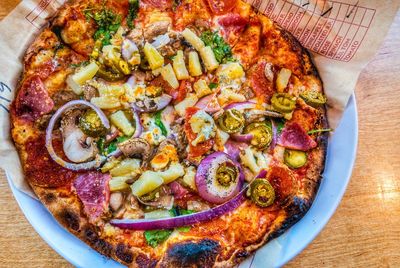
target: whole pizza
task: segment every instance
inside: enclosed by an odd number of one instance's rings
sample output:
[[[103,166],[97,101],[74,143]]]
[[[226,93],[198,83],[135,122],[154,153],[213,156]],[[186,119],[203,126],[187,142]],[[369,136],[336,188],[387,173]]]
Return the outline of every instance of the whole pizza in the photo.
[[[43,204],[66,229],[99,252],[125,265],[135,267],[230,267],[239,263],[270,240],[278,236],[300,219],[310,207],[319,185],[324,165],[327,143],[326,98],[323,93],[322,83],[307,51],[287,32],[246,3],[238,0],[70,0],[62,7],[29,47],[23,60],[24,69],[15,99],[11,106],[12,136],[20,156],[26,179]]]

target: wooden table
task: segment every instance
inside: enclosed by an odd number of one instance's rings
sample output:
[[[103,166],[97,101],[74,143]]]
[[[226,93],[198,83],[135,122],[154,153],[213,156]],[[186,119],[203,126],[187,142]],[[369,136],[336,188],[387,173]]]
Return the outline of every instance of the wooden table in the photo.
[[[338,209],[322,232],[304,251],[288,264],[287,267],[400,267],[400,11],[382,47],[360,76],[356,89],[356,93],[359,116],[359,144],[357,158],[351,181]],[[37,235],[20,210],[7,184],[4,172],[0,171],[0,251],[0,267],[70,267],[72,266],[54,251]],[[0,18],[4,17],[18,2],[18,0],[1,0],[0,9]]]

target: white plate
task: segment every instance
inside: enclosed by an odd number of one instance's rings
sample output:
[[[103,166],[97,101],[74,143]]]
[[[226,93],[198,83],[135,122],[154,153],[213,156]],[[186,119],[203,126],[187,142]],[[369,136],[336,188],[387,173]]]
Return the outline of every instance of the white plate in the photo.
[[[313,240],[326,224],[336,209],[344,193],[350,178],[355,159],[358,135],[356,102],[353,94],[348,104],[340,124],[329,143],[326,165],[319,191],[312,206],[306,215],[295,225],[286,232],[260,249],[255,254],[240,265],[241,268],[270,267],[280,267],[297,255]],[[60,226],[42,204],[16,189],[8,179],[17,202],[28,220],[41,237],[57,252],[72,264],[78,267],[123,267],[122,265],[99,254]]]

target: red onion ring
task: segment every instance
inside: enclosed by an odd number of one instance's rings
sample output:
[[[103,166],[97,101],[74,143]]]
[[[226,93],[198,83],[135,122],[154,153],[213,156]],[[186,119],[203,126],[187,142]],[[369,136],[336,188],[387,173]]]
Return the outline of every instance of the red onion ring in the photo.
[[[256,103],[251,101],[247,101],[243,102],[237,102],[229,104],[223,108],[225,109],[224,110],[230,109],[234,109],[233,108],[238,110],[253,109],[256,107]]]
[[[234,134],[230,135],[233,140],[240,142],[249,143],[253,139],[254,135],[252,134]]]
[[[195,177],[195,182],[200,196],[204,199],[212,203],[220,204],[225,202],[237,194],[242,186],[243,181],[244,177],[241,166],[237,161],[233,159],[227,154],[223,152],[214,152],[203,159],[200,163],[197,170]],[[221,163],[225,163],[234,166],[238,169],[238,173],[236,179],[236,185],[231,186],[227,189],[220,189],[216,183],[216,172]]]
[[[245,143],[236,142],[231,140],[228,140],[224,145],[226,153],[232,158],[237,161],[239,159],[240,151],[243,150],[249,146]]]
[[[205,111],[212,114],[222,109],[221,108],[218,103],[217,101],[213,102],[215,103],[211,102],[214,97],[215,99],[215,94],[211,94],[202,98],[196,103],[195,107],[197,107],[204,110]],[[213,104],[215,105],[212,105]]]
[[[205,211],[198,212],[193,214],[179,216],[171,218],[151,219],[138,219],[140,220],[124,219],[120,220],[118,219],[114,219],[110,221],[111,225],[124,229],[139,230],[167,229],[171,229],[177,227],[193,225],[198,223],[212,220],[232,211],[239,207],[243,202],[246,199],[244,194],[248,186],[246,186],[233,198],[225,203]]]
[[[259,173],[255,178],[265,178],[267,174],[267,170],[266,169],[262,169]]]
[[[65,104],[57,110],[55,114],[51,118],[48,126],[46,130],[46,141],[45,145],[48,151],[51,158],[57,163],[63,167],[68,169],[77,171],[80,170],[88,170],[93,169],[99,167],[103,163],[104,163],[107,158],[103,156],[99,159],[88,162],[78,164],[74,163],[67,162],[57,155],[53,148],[52,141],[52,135],[55,124],[64,112],[74,106],[81,105],[86,106],[94,110],[98,115],[100,119],[104,126],[108,129],[110,128],[110,124],[105,114],[101,110],[101,109],[94,105],[89,102],[82,100],[74,100]],[[115,154],[119,152],[114,152]]]
[[[135,131],[132,137],[135,138],[139,137],[142,133],[143,131],[143,127],[141,123],[140,117],[138,111],[134,110],[136,109],[131,109],[133,110],[133,117],[135,121]]]

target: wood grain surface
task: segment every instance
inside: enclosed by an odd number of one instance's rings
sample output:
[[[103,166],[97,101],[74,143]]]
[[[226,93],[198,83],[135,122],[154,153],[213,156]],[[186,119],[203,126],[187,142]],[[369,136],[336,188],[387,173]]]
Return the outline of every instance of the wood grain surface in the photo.
[[[366,67],[360,76],[356,88],[356,94],[359,116],[359,141],[357,158],[350,184],[339,207],[325,228],[309,246],[289,263],[286,267],[400,267],[400,12],[399,12],[380,50]],[[73,267],[40,238],[21,212],[9,188],[3,171],[0,172],[0,267]],[[18,4],[19,0],[0,0],[0,20]]]

